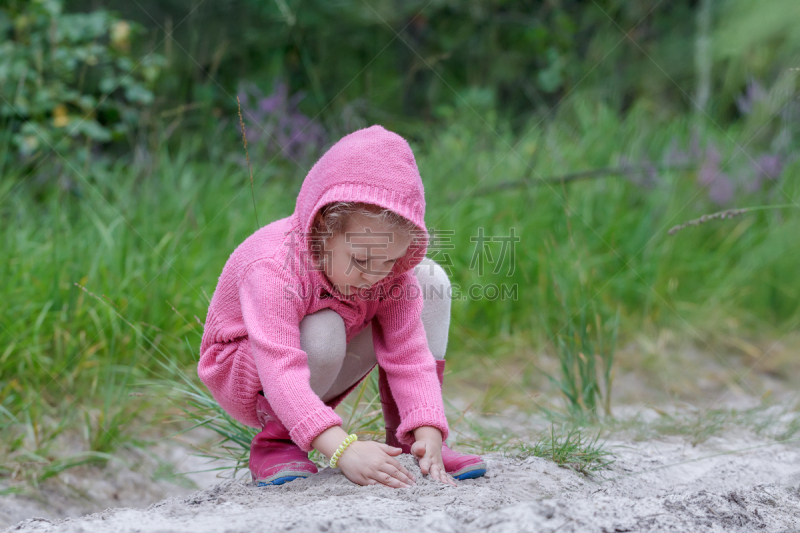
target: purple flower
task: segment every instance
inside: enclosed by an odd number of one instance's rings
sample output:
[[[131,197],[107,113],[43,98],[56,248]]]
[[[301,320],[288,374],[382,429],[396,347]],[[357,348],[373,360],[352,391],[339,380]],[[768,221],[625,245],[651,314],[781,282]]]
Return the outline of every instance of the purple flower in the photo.
[[[250,126],[245,128],[249,143],[256,151],[260,148],[266,152],[266,157],[276,154],[302,165],[326,144],[328,136],[326,131],[320,123],[304,115],[298,108],[300,101],[305,97],[305,93],[301,91],[289,96],[288,84],[284,81],[276,78],[273,84],[273,94],[265,96],[254,84],[242,85],[239,91],[244,121]]]
[[[756,169],[757,175],[771,181],[774,181],[778,179],[782,172],[784,163],[780,155],[776,154],[763,154],[758,158],[754,164]]]
[[[720,161],[720,153],[716,147],[711,143],[706,149],[705,156],[700,168],[698,175],[698,179],[701,185],[706,186],[710,186],[715,180],[720,173],[719,163]]]
[[[751,78],[743,95],[738,97],[736,101],[737,107],[741,113],[745,115],[750,114],[756,105],[767,97],[767,92],[759,82]]]
[[[734,193],[734,185],[730,178],[725,173],[719,173],[714,179],[709,188],[709,197],[711,201],[719,205],[728,204],[733,199]]]
[[[719,205],[723,205],[729,203],[733,198],[735,190],[734,184],[730,177],[720,169],[720,164],[721,155],[719,151],[712,143],[706,149],[705,156],[698,173],[698,180],[701,185],[708,188],[709,198],[711,201]]]
[[[749,192],[755,192],[761,189],[765,181],[771,182],[775,182],[780,176],[784,166],[784,162],[780,155],[776,154],[761,154],[752,164],[753,171],[752,180],[747,184],[746,189]]]

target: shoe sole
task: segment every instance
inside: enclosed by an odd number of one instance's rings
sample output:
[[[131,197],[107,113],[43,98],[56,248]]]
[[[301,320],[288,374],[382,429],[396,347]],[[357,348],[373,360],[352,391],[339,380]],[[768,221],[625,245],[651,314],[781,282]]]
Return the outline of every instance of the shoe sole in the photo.
[[[476,464],[467,466],[455,472],[449,474],[455,479],[462,480],[476,478],[484,476],[486,472],[486,463],[478,463]]]
[[[311,473],[307,472],[301,472],[291,473],[281,472],[273,477],[257,481],[257,486],[262,487],[270,485],[281,485],[287,482],[297,479],[310,477]]]
[[[451,475],[454,479],[463,480],[468,479],[472,479],[484,476],[486,472],[486,467],[479,465],[473,465],[461,470],[456,473]],[[262,487],[270,485],[281,485],[287,482],[297,479],[310,477],[306,475],[279,475],[281,476],[271,481],[267,480],[261,480],[257,482],[257,487]]]

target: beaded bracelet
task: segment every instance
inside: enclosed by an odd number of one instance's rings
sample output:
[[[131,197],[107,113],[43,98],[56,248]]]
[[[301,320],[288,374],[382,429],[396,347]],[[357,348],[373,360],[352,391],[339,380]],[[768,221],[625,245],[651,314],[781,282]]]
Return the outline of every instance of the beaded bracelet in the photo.
[[[357,440],[357,434],[350,434],[333,454],[330,460],[330,464],[331,468],[336,468],[339,459],[341,455],[348,446],[353,442]]]

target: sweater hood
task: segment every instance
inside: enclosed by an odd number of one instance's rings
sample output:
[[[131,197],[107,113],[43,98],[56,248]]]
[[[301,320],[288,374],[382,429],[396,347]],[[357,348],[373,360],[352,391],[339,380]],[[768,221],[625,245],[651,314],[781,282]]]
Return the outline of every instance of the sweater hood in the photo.
[[[327,204],[334,202],[363,202],[373,204],[392,210],[415,224],[419,229],[413,237],[404,256],[395,262],[391,274],[386,276],[378,285],[415,267],[425,257],[429,238],[424,220],[425,208],[424,187],[410,146],[403,137],[378,125],[374,125],[353,132],[343,137],[327,150],[311,169],[305,178],[298,196],[294,213],[302,233],[305,246],[316,213]]]

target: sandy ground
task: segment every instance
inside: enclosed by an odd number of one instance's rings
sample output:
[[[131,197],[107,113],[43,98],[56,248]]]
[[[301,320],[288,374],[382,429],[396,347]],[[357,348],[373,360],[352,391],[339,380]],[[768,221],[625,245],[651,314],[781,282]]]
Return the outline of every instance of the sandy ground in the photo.
[[[56,519],[81,516],[111,507],[144,507],[166,498],[190,495],[199,488],[209,487],[222,481],[215,472],[200,472],[212,468],[207,459],[196,456],[189,446],[170,439],[163,439],[158,445],[150,447],[145,451],[138,449],[124,451],[118,450],[119,461],[110,462],[103,468],[81,466],[70,469],[39,484],[38,489],[31,487],[19,494],[8,494],[0,497],[0,531],[25,519],[33,517]],[[209,431],[195,431],[195,441],[202,442],[208,441],[214,435]],[[0,478],[0,490],[9,488],[5,480]]]
[[[354,485],[338,469],[326,468],[310,478],[260,489],[239,481],[226,481],[195,493],[165,499],[144,509],[124,508],[110,509],[79,518],[56,519],[30,518],[5,531],[68,532],[189,532],[310,531],[341,532],[418,530],[442,532],[481,531],[504,532],[581,532],[696,531],[781,532],[800,531],[800,447],[796,441],[780,444],[739,429],[709,439],[693,448],[684,437],[671,437],[643,442],[608,442],[618,456],[615,464],[592,479],[538,457],[514,458],[497,453],[483,455],[489,465],[486,477],[461,481],[454,488],[422,476],[414,458],[404,454],[400,460],[416,477],[418,486],[407,489]]]

